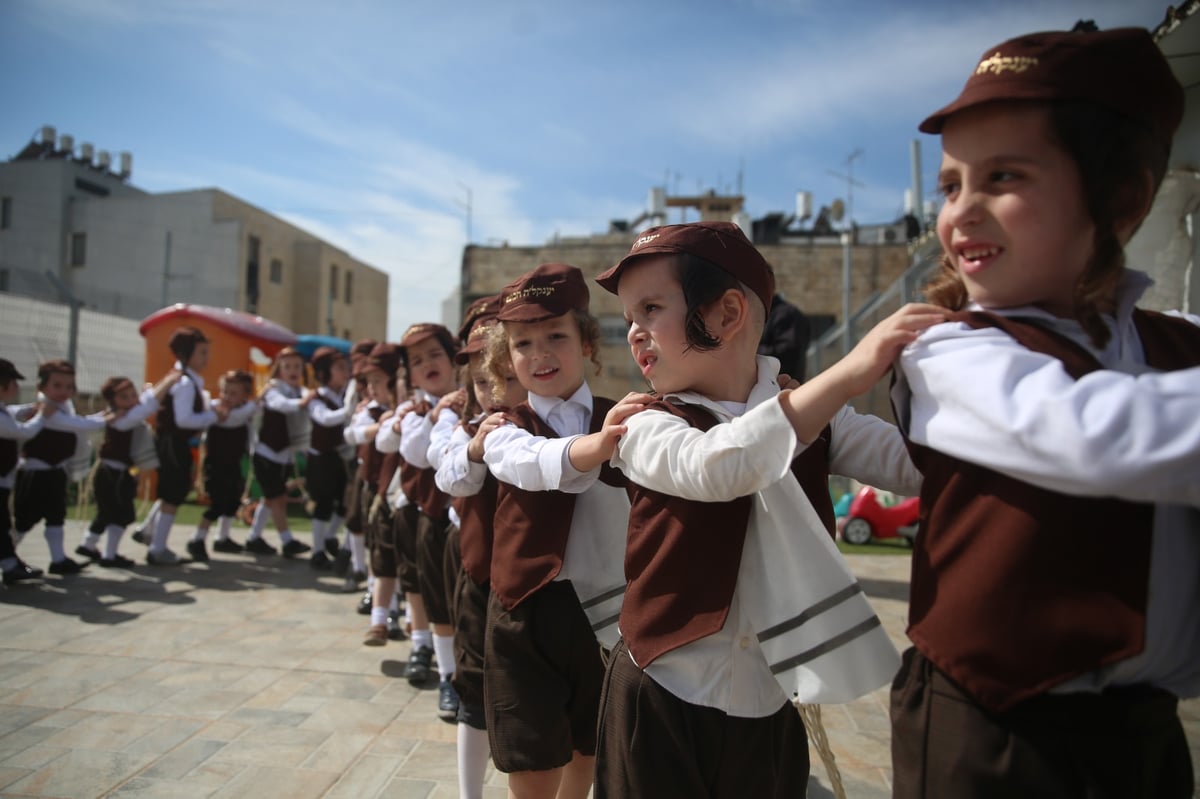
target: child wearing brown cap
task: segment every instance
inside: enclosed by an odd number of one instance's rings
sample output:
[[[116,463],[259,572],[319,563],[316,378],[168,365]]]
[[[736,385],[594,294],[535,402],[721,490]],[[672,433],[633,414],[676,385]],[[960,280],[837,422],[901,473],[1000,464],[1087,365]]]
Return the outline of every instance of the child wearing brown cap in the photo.
[[[599,322],[588,312],[589,292],[579,269],[565,264],[543,264],[503,289],[496,340],[505,357],[492,360],[498,385],[509,367],[527,392],[527,400],[489,420],[482,458],[498,481],[484,668],[487,732],[496,769],[508,773],[511,796],[584,797],[591,788],[597,716],[603,669],[600,645],[611,646],[616,638],[615,620],[625,588],[621,566],[629,507],[625,478],[598,459],[582,465],[569,455],[573,445],[591,433],[612,436],[626,415],[641,406],[593,396],[585,378],[591,365],[598,371]]]
[[[14,519],[18,542],[37,522],[45,520],[44,534],[51,554],[50,573],[64,575],[77,573],[85,566],[66,556],[63,543],[68,481],[67,464],[80,451],[86,453],[90,445],[85,434],[102,430],[109,418],[104,412],[85,416],[75,415],[73,401],[76,391],[74,366],[64,360],[56,359],[40,363],[38,370],[38,401],[44,406],[54,406],[55,412],[45,417],[41,430],[22,445],[22,459],[19,466],[14,497]]]
[[[363,519],[360,511],[359,494],[362,481],[359,472],[361,465],[358,453],[361,442],[352,441],[354,434],[352,430],[355,420],[369,402],[363,367],[372,350],[379,343],[372,339],[361,339],[352,346],[349,357],[351,378],[346,387],[342,405],[351,409],[348,423],[343,429],[345,445],[346,491],[344,502],[346,509],[345,522],[346,534],[341,545],[334,557],[332,569],[336,576],[346,578],[350,571],[356,545],[360,552],[359,571],[365,572],[365,550],[363,542]],[[328,538],[336,540],[338,531],[336,524],[331,524]],[[357,590],[357,580],[354,584],[349,590]]]
[[[895,428],[873,417],[858,416],[844,403],[872,386],[886,372],[898,348],[943,315],[930,306],[907,306],[872,330],[847,357],[799,388],[780,390],[777,359],[755,354],[775,288],[771,269],[737,226],[723,221],[653,227],[637,238],[626,258],[596,279],[623,303],[631,354],[658,396],[645,410],[630,417],[616,446],[598,451],[629,477],[633,494],[624,562],[628,586],[619,624],[622,637],[609,660],[597,748],[596,797],[804,796],[809,774],[806,732],[793,703],[847,702],[884,684],[896,669],[896,652],[832,541],[828,477],[832,471],[907,494],[921,483]]]
[[[434,408],[457,391],[457,375],[453,361],[457,348],[450,330],[439,324],[421,323],[409,326],[401,338],[401,353],[411,399],[399,405],[393,415],[384,419],[376,438],[376,445],[382,452],[399,454],[399,489],[395,498],[396,515],[390,545],[399,558],[398,573],[376,573],[377,580],[398,576],[412,621],[412,648],[407,678],[414,686],[423,683],[436,656],[439,681],[438,715],[452,722],[457,712],[458,700],[449,681],[454,672],[453,634],[444,578],[444,552],[449,523],[449,496],[437,489],[434,470],[427,458]],[[382,611],[378,600],[372,615],[376,617]],[[377,588],[377,600],[387,595]],[[373,628],[378,632],[377,617]]]
[[[438,487],[451,495],[454,524],[447,539],[447,561],[456,564],[446,577],[453,590],[454,658],[456,667],[452,682],[460,701],[457,716],[457,754],[460,797],[482,797],[482,787],[490,751],[487,737],[483,679],[484,647],[490,579],[493,527],[498,484],[483,462],[483,442],[490,430],[504,422],[500,417],[487,418],[494,412],[518,405],[526,399],[526,392],[509,369],[504,384],[492,378],[485,362],[486,344],[495,324],[500,297],[486,298],[481,307],[469,311],[459,336],[465,343],[456,356],[456,362],[465,368],[466,403],[461,424],[451,422],[457,416],[449,409],[442,409],[431,437],[430,460],[435,463]],[[449,424],[452,428],[441,452],[437,453],[442,431]]]
[[[177,565],[181,560],[167,545],[177,509],[186,499],[193,486],[193,464],[191,439],[219,420],[220,415],[209,407],[204,390],[204,380],[200,374],[208,364],[210,342],[201,330],[185,326],[174,331],[168,342],[168,346],[177,359],[172,368],[183,376],[169,389],[169,400],[161,406],[156,418],[156,447],[159,463],[157,478],[157,503],[144,524],[132,534],[135,541],[148,544],[147,563],[154,565]]]
[[[894,796],[1185,797],[1193,795],[1192,766],[1177,711],[1177,698],[1200,695],[1200,438],[1200,316],[1158,314],[1134,307],[1150,280],[1124,265],[1123,248],[1146,216],[1167,167],[1173,135],[1183,113],[1184,92],[1148,31],[1130,28],[1098,32],[1049,32],[1024,35],[987,49],[957,99],[925,120],[919,129],[942,136],[941,190],[946,199],[936,224],[944,252],[942,272],[926,290],[931,300],[955,313],[904,351],[893,399],[915,461],[926,476],[921,496],[921,528],[914,545],[908,650],[892,691]]]
[[[94,471],[92,491],[96,508],[95,515],[83,540],[74,552],[104,567],[132,568],[136,562],[117,553],[126,527],[135,520],[136,477],[131,471],[140,438],[151,441],[152,433],[145,421],[159,409],[159,403],[182,374],[172,370],[153,386],[147,386],[140,395],[130,379],[121,376],[108,378],[101,387],[101,395],[106,402],[112,415],[107,424],[99,453],[99,463]],[[97,548],[101,537],[107,532],[104,553]]]
[[[286,347],[275,356],[269,381],[260,398],[262,405],[261,425],[252,460],[255,478],[262,492],[263,500],[256,509],[245,546],[246,551],[256,554],[273,555],[277,550],[261,537],[269,518],[280,536],[283,556],[290,557],[310,552],[310,546],[294,538],[290,530],[286,512],[287,482],[293,471],[293,456],[295,451],[310,434],[308,408],[317,394],[306,386],[307,380],[306,367],[302,355],[294,348]]]
[[[186,548],[190,558],[196,562],[209,562],[206,545],[207,535],[214,522],[220,522],[213,550],[228,554],[242,553],[245,547],[230,537],[231,525],[241,506],[246,481],[243,466],[252,436],[251,425],[259,407],[254,395],[254,378],[248,371],[238,369],[225,372],[219,380],[220,396],[210,401],[212,408],[221,418],[205,431],[202,470],[204,489],[209,501]]]
[[[28,565],[17,556],[12,536],[12,521],[9,504],[19,457],[20,443],[33,437],[41,431],[45,416],[54,414],[54,406],[37,403],[27,406],[10,406],[19,394],[18,380],[26,379],[10,361],[0,358],[0,569],[3,573],[3,585],[13,585],[40,578],[43,574],[42,570]]]
[[[309,564],[316,571],[331,571],[333,566],[332,557],[338,553],[336,530],[347,513],[344,503],[347,472],[342,453],[344,446],[344,429],[355,407],[344,404],[344,398],[350,378],[349,364],[345,355],[332,347],[322,346],[312,354],[311,364],[317,388],[315,399],[308,406],[312,427],[306,465],[306,487],[314,504],[312,514],[313,553]]]

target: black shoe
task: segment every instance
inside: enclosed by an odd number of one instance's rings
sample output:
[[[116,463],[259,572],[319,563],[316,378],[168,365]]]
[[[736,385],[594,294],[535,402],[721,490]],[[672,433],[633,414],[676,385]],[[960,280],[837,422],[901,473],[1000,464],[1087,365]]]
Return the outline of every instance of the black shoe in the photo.
[[[81,564],[65,556],[63,560],[51,563],[48,569],[49,573],[59,575],[67,575],[76,574],[82,571],[88,564]]]
[[[406,640],[406,636],[404,628],[401,624],[398,615],[389,612],[387,619],[387,635],[389,639],[397,641]]]
[[[370,615],[373,604],[372,592],[368,589],[360,600],[356,608],[356,612],[360,615]]]
[[[327,556],[331,558],[335,558],[341,550],[338,543],[335,539],[329,538],[324,541],[324,549]]]
[[[351,554],[349,550],[345,549],[340,549],[333,555],[333,573],[340,577],[344,577],[349,573],[351,561]]]
[[[311,569],[315,571],[331,571],[332,567],[332,563],[327,554],[323,551],[317,551],[311,558],[309,564]]]
[[[445,721],[456,722],[460,702],[456,691],[449,679],[440,681],[439,686],[439,695],[437,716]]]
[[[434,653],[432,647],[422,646],[412,651],[409,658],[406,671],[406,678],[410,685],[418,687],[424,684],[429,678],[431,671],[431,665]]]
[[[277,554],[277,550],[260,537],[247,540],[244,546],[245,551],[255,554],[269,555],[273,555]]]
[[[284,544],[282,548],[282,553],[284,557],[291,557],[303,554],[311,551],[311,546],[296,539],[292,539]]]
[[[110,559],[105,558],[99,559],[99,566],[106,568],[126,568],[124,569],[134,568],[136,565],[135,561],[119,554]]]
[[[2,580],[4,585],[14,585],[34,580],[40,580],[43,576],[43,570],[30,566],[24,562],[17,559],[17,565],[11,569],[3,571],[3,575]]]
[[[186,545],[186,550],[188,554],[194,562],[208,562],[209,558],[204,540],[189,540]]]
[[[218,538],[214,543],[212,547],[214,551],[224,553],[237,554],[244,551],[243,545],[231,539],[222,539]]]
[[[147,545],[151,544],[150,536],[144,527],[139,526],[135,528],[131,536],[132,540],[140,544]]]
[[[182,561],[176,553],[168,549],[165,549],[161,552],[148,551],[146,557],[147,564],[155,566],[176,566],[181,565]]]
[[[75,554],[79,555],[93,562],[101,560],[102,556],[100,552],[96,549],[81,545],[75,548]]]

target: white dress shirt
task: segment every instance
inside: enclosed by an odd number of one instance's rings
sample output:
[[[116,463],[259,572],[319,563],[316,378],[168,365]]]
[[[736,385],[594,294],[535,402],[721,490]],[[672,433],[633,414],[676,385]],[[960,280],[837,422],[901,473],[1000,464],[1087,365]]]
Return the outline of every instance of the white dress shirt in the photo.
[[[174,365],[175,370],[182,372],[182,376],[167,392],[173,407],[176,427],[186,431],[199,431],[217,422],[216,413],[209,407],[208,398],[205,394],[203,377],[183,367],[182,362],[176,361]],[[198,413],[194,409],[194,399],[200,395],[202,408]]]
[[[40,412],[34,414],[24,421],[18,421],[18,417],[32,410],[32,406],[13,406],[11,414],[8,407],[0,402],[0,439],[14,440],[20,443],[33,437],[42,430],[44,418]],[[15,481],[16,464],[7,474],[0,474],[0,488],[13,488]]]

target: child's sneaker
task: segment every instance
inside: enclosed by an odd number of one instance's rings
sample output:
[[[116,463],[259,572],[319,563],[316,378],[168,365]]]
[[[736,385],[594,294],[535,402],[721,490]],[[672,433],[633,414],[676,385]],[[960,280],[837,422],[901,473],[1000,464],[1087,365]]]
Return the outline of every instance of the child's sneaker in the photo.
[[[244,551],[243,545],[233,540],[234,539],[217,539],[213,545],[213,551],[232,554],[237,554]]]
[[[460,704],[458,695],[449,679],[440,681],[439,686],[438,717],[449,722],[455,722],[458,714],[459,704]]]
[[[209,558],[204,540],[188,540],[186,547],[187,551],[192,560],[196,562],[208,562]]]
[[[388,637],[386,625],[372,625],[367,632],[363,642],[367,646],[373,646],[377,647],[386,645]]]
[[[75,554],[82,556],[93,562],[98,561],[102,559],[102,554],[96,549],[81,545],[75,548]]]
[[[244,547],[245,551],[255,554],[269,555],[273,555],[277,554],[277,550],[271,545],[261,538],[248,539]]]
[[[63,560],[51,563],[48,568],[49,573],[59,575],[67,575],[76,574],[82,571],[88,564],[81,564],[65,556]]]
[[[17,565],[10,569],[3,571],[2,580],[4,585],[16,585],[24,582],[41,579],[43,576],[43,570],[30,566],[17,558]]]
[[[99,566],[106,568],[121,568],[128,569],[136,567],[135,561],[119,554],[110,559],[105,558],[99,559]]]
[[[415,687],[419,687],[427,681],[431,672],[431,666],[434,653],[432,647],[422,646],[413,650],[409,658],[406,671],[406,677],[409,684]]]
[[[181,561],[178,555],[167,548],[160,552],[148,551],[146,557],[146,561],[149,565],[164,566],[170,566],[179,565]]]
[[[331,571],[332,567],[332,563],[328,555],[323,551],[318,551],[312,555],[309,565],[312,570],[317,571]]]
[[[283,557],[292,557],[306,553],[312,550],[310,546],[296,539],[292,539],[284,544],[282,550]]]

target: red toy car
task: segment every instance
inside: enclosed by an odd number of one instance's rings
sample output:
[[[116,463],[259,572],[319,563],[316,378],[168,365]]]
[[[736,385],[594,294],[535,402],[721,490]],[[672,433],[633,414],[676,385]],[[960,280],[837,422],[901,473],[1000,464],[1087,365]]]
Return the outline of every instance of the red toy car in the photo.
[[[900,537],[910,544],[918,531],[919,497],[907,498],[892,506],[880,505],[875,488],[863,486],[852,501],[841,531],[842,540],[852,544],[866,544],[873,538],[882,539]]]

